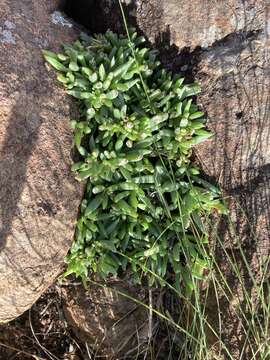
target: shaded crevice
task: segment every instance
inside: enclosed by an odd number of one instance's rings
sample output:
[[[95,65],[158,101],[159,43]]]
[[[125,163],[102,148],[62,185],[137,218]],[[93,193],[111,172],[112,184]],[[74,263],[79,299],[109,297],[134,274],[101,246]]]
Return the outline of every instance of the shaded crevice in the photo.
[[[118,22],[121,17],[120,10],[118,6],[118,1],[102,0],[104,1],[96,0],[62,0],[60,4],[59,10],[63,12],[70,18],[78,24],[82,26],[85,30],[91,33],[104,33],[109,28],[111,23],[116,27]],[[114,27],[112,30],[116,30]],[[112,18],[115,19],[113,22]]]

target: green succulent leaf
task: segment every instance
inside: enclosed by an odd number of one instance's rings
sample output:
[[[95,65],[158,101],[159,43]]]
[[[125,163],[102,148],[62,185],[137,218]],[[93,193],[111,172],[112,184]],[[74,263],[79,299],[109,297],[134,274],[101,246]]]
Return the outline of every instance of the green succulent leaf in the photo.
[[[63,85],[69,95],[75,98],[78,105],[78,118],[70,122],[74,133],[74,143],[80,158],[71,168],[77,180],[85,182],[85,192],[80,207],[73,244],[66,259],[68,266],[65,276],[74,273],[86,282],[91,272],[97,272],[103,277],[119,275],[128,269],[134,281],[139,283],[146,277],[149,285],[159,284],[164,287],[168,278],[173,279],[176,289],[190,295],[194,288],[194,279],[204,279],[204,273],[207,268],[207,227],[203,222],[212,211],[223,214],[228,210],[220,199],[220,189],[201,178],[199,168],[193,163],[192,148],[213,135],[206,129],[204,115],[194,103],[194,96],[200,92],[199,84],[185,84],[184,79],[163,69],[158,60],[156,52],[140,45],[145,41],[134,32],[130,32],[130,38],[109,32],[91,37],[83,33],[73,45],[64,44],[64,54],[56,54],[47,50],[42,51],[45,60],[57,70],[57,78]]]
[[[47,55],[43,50],[44,57],[49,64],[53,66],[56,70],[64,72],[67,72],[68,70],[65,66],[54,57]]]

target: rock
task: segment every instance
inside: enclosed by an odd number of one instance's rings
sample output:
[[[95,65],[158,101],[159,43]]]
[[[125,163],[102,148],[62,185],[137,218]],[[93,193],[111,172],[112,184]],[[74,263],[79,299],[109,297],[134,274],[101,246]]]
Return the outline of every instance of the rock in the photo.
[[[266,264],[270,251],[269,237],[270,233],[269,223],[270,173],[269,122],[270,53],[269,24],[267,28],[267,11],[266,7],[257,13],[254,6],[253,16],[256,20],[254,29],[240,31],[228,35],[223,39],[217,41],[210,47],[200,53],[195,75],[202,87],[202,92],[198,99],[201,106],[207,113],[208,119],[208,126],[214,134],[213,138],[202,144],[196,149],[196,154],[206,174],[213,180],[218,182],[228,200],[232,227],[225,221],[220,224],[219,234],[220,238],[231,257],[236,261],[242,277],[246,291],[255,294],[249,271],[253,273],[254,280],[261,281],[261,264]],[[243,296],[242,285],[231,268],[228,260],[221,249],[217,249],[215,256],[225,276],[234,295],[229,297],[229,303],[224,294],[220,294],[219,304],[222,314],[223,341],[235,359],[240,358],[241,350],[246,351],[245,336],[242,326],[247,324],[235,315],[239,308],[245,308],[245,296]],[[212,309],[218,307],[216,295],[213,291],[209,295],[206,311],[209,321],[216,330],[219,326],[217,318]],[[242,5],[251,8],[251,0]],[[254,304],[258,301],[258,310],[260,300],[253,297]],[[211,343],[215,343],[217,339],[209,337]],[[251,358],[251,353],[247,353],[244,357]],[[251,19],[247,17],[247,24],[251,24]],[[245,253],[246,261],[243,260],[242,252]],[[246,268],[245,261],[248,265],[250,270]]]
[[[239,206],[235,220],[243,225],[249,220],[257,235],[256,247],[269,247],[268,210],[267,199],[269,195],[270,178],[269,174],[270,164],[269,133],[269,93],[270,79],[269,56],[270,42],[265,32],[262,30],[233,34],[201,54],[196,76],[202,86],[202,92],[199,98],[199,102],[207,112],[208,118],[208,126],[214,134],[213,138],[197,148],[197,155],[206,173],[217,180],[221,186],[230,197],[235,199],[235,207]],[[242,241],[250,237],[247,223],[240,232]],[[249,218],[244,217],[242,209]]]
[[[126,0],[126,4],[127,9],[131,7],[131,3],[133,3],[132,15],[136,17],[136,21],[139,27],[147,36],[150,41],[154,42],[158,36],[168,32],[170,33],[170,45],[175,45],[180,49],[186,47],[193,49],[197,47],[207,48],[231,33],[242,31],[258,30],[265,26],[265,8],[266,2],[262,1],[247,1],[245,6],[242,0],[230,0],[225,2],[221,2],[209,0],[195,0],[191,2],[174,0],[164,1],[152,0],[148,1],[142,0],[132,1]],[[260,13],[264,13],[263,17]]]
[[[71,42],[78,35],[78,30],[69,22],[63,19],[60,13],[55,13],[59,2],[51,0],[46,1],[36,0],[2,0],[0,11],[0,69],[0,99],[1,103],[0,114],[0,322],[6,322],[16,317],[28,309],[54,280],[63,267],[63,259],[67,252],[72,241],[77,212],[81,197],[82,189],[74,179],[70,171],[71,160],[72,134],[68,122],[70,114],[70,104],[61,87],[56,84],[54,71],[47,72],[41,52],[42,48],[57,50],[62,42]]]
[[[142,288],[129,286],[127,282],[116,279],[108,282],[106,287],[90,284],[86,291],[82,286],[62,286],[64,303],[63,307],[66,320],[73,329],[77,337],[82,341],[87,343],[89,347],[97,350],[100,356],[113,359],[128,355],[133,359],[132,355],[142,352],[148,340],[148,321],[149,314],[146,308],[139,305],[131,299],[121,294],[122,293],[141,301],[145,302],[145,292]]]
[[[187,47],[191,49],[198,47],[204,48],[211,47],[215,42],[220,40],[230,34],[243,31],[252,31],[261,29],[268,26],[266,21],[267,11],[267,1],[263,0],[256,1],[252,0],[245,1],[244,5],[242,0],[230,0],[223,2],[208,0],[195,0],[191,2],[180,0],[122,0],[121,2],[129,24],[135,25],[148,39],[153,44],[161,36],[167,38],[167,49],[170,45],[174,45],[181,49]],[[69,15],[75,17],[77,21],[82,23],[95,32],[106,31],[108,27],[114,30],[123,30],[123,23],[118,0],[102,0],[96,1],[90,0],[79,0],[75,3],[80,5],[75,7],[73,0],[66,0],[66,10]],[[88,20],[86,15],[84,15],[89,13]],[[82,10],[87,8],[87,12]]]

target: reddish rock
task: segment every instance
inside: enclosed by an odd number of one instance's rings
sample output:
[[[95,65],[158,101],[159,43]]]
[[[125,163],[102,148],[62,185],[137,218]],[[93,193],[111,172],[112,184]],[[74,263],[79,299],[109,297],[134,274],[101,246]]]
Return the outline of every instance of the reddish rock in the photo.
[[[104,283],[90,284],[86,291],[82,286],[76,286],[62,287],[64,303],[64,310],[65,318],[72,327],[75,333],[80,340],[88,343],[91,348],[95,348],[99,354],[109,359],[117,359],[122,356],[133,358],[137,354],[142,352],[148,341],[149,321],[149,313],[145,307],[139,305],[136,301],[141,301],[147,304],[146,293],[141,287],[129,286],[127,282],[116,279],[107,282],[106,287],[102,286]],[[136,299],[133,302],[132,298]]]
[[[79,32],[69,22],[65,22],[56,11],[58,1],[25,0],[15,1],[2,0],[0,10],[0,100],[1,104],[0,111],[0,322],[6,322],[16,317],[28,309],[55,279],[63,267],[63,259],[67,252],[72,241],[75,221],[81,196],[81,188],[70,173],[72,140],[72,132],[69,127],[70,104],[62,89],[55,81],[55,72],[46,70],[41,52],[42,48],[58,50],[62,42],[72,42]]]

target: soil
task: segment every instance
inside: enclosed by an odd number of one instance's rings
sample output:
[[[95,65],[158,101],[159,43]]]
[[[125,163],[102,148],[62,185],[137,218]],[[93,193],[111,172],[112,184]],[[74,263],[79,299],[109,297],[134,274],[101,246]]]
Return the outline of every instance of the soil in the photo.
[[[74,281],[68,281],[64,286],[57,283],[50,287],[32,307],[32,308],[13,321],[0,325],[0,360],[82,360],[97,359],[118,360],[122,359],[137,360],[146,360],[150,359],[161,360],[167,359],[172,360],[179,358],[179,346],[183,341],[172,329],[168,328],[168,324],[153,317],[152,341],[148,345],[145,352],[138,356],[125,356],[120,358],[116,358],[106,354],[103,348],[98,352],[85,343],[82,336],[77,336],[79,333],[73,331],[71,324],[65,314],[64,310],[66,288],[81,286],[81,284]],[[175,318],[179,317],[178,310],[181,308],[178,300],[170,292],[158,289],[153,292],[153,301],[154,307],[159,306],[163,308],[162,311],[166,308]]]
[[[61,289],[59,285],[55,284],[45,292],[33,307],[15,320],[7,324],[0,325],[0,360],[27,360],[32,359],[75,360],[86,359],[87,350],[85,345],[78,343],[64,317],[62,309],[62,304]]]

